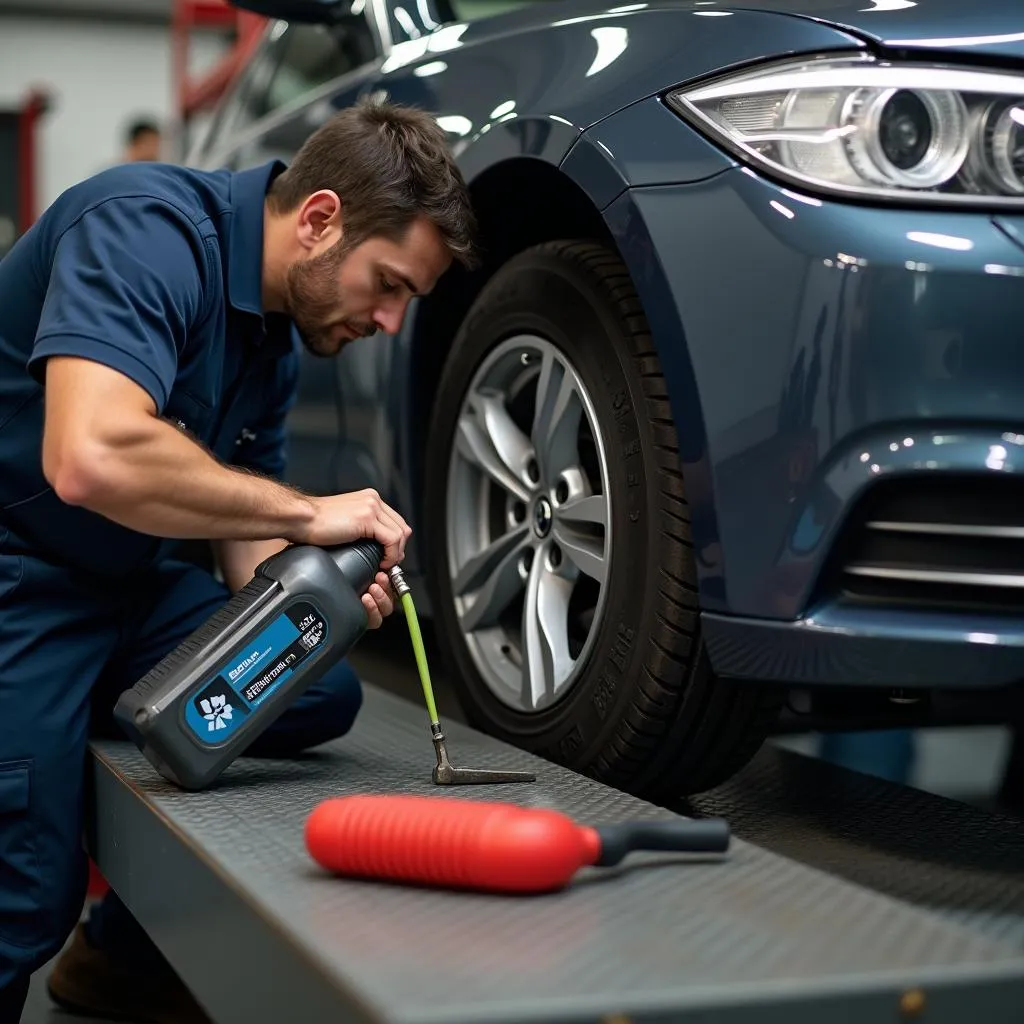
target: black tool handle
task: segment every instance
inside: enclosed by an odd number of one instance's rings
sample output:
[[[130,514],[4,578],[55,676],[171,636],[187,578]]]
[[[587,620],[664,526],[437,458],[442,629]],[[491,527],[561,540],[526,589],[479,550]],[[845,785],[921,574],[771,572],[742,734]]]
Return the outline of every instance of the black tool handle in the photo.
[[[687,852],[726,852],[730,841],[730,827],[723,818],[708,819],[627,823],[596,827],[601,843],[601,855],[596,864],[600,866],[610,866],[618,863],[629,853],[636,850]]]

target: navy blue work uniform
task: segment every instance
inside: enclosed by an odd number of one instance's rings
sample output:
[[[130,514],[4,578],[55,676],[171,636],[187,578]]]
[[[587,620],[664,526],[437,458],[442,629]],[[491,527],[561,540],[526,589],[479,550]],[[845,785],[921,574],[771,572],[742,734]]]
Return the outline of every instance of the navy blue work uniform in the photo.
[[[174,543],[135,532],[96,514],[62,503],[43,476],[41,461],[46,362],[50,357],[75,356],[103,363],[132,379],[153,398],[158,414],[194,436],[225,462],[280,478],[285,466],[285,416],[295,397],[299,350],[290,320],[261,311],[264,194],[282,165],[276,162],[253,170],[209,173],[159,164],[135,163],[107,170],[63,193],[0,263],[0,1019],[16,1019],[29,975],[60,949],[82,910],[87,874],[83,846],[83,773],[90,725],[110,728],[110,710],[120,692],[133,684],[229,598],[226,588],[203,568],[174,559]],[[299,700],[249,752],[288,755],[348,731],[361,704],[360,683],[344,662]],[[132,921],[112,897],[107,920]]]

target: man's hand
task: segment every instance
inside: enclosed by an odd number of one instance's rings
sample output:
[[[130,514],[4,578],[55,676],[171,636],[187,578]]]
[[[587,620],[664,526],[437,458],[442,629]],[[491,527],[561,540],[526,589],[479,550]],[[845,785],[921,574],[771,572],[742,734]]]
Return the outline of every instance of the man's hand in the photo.
[[[401,516],[387,505],[373,489],[367,489],[352,493],[312,498],[315,508],[314,520],[304,531],[300,542],[324,546],[331,546],[361,539],[377,539],[385,548],[382,568],[387,569],[403,560],[407,541],[412,531]]]
[[[369,629],[379,629],[383,623],[383,619],[392,613],[394,609],[394,601],[389,579],[385,573],[381,572],[377,574],[375,581],[362,596],[362,603],[367,612],[369,619]]]

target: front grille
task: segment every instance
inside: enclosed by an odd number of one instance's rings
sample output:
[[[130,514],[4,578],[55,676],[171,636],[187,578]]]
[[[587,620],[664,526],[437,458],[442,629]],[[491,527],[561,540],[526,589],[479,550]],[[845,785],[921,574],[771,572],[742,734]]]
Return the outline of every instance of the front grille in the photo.
[[[980,476],[946,476],[881,482],[858,508],[848,526],[829,575],[844,601],[947,611],[979,611],[1024,615],[1024,481],[1010,476]]]

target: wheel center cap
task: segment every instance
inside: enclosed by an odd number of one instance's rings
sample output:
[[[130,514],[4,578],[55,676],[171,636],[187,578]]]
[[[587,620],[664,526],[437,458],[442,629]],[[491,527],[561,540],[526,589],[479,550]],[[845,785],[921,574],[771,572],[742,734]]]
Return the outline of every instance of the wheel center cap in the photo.
[[[533,528],[538,537],[544,537],[550,532],[553,516],[551,504],[546,498],[542,497],[537,500],[534,507],[533,516]]]

